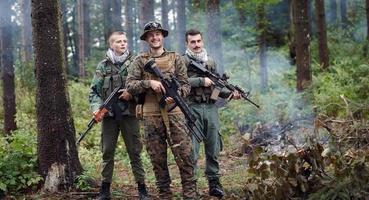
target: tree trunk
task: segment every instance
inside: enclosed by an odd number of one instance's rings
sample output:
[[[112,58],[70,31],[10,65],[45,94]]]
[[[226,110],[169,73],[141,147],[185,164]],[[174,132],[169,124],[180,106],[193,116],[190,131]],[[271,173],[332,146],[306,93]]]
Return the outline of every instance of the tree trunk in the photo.
[[[367,26],[367,41],[369,44],[369,0],[366,0],[366,12]]]
[[[104,23],[103,21],[104,27],[104,36],[105,42],[108,46],[108,37],[110,33],[111,33],[113,29],[112,18],[113,18],[112,13],[112,9],[111,0],[101,0],[102,2],[103,9]]]
[[[341,25],[342,29],[346,29],[349,24],[347,16],[347,2],[346,0],[342,0],[340,1],[341,15]]]
[[[88,15],[85,11],[86,11],[84,5],[86,5],[82,2],[85,0],[77,0],[77,12],[78,32],[78,50],[79,48],[78,54],[79,52],[78,59],[78,64],[79,74],[78,72],[79,77],[83,78],[86,74],[85,69],[85,36],[86,38],[85,31],[85,16]]]
[[[68,41],[71,37],[70,36],[70,32],[67,21],[67,4],[66,0],[61,0],[62,19],[62,26],[64,34],[63,33],[64,39],[63,37],[64,49],[64,58],[66,66],[66,71],[67,75],[70,74],[69,70],[68,54],[68,49],[67,51],[68,45]],[[72,54],[74,52],[73,45],[72,47],[72,43],[70,40],[70,46],[72,50]]]
[[[145,24],[150,21],[154,21],[155,20],[154,11],[154,1],[150,0],[141,0],[140,9],[140,31],[141,29],[140,33],[142,33]],[[142,52],[145,48],[145,43],[142,41],[140,41],[140,48]]]
[[[112,3],[112,17],[113,31],[118,31],[122,30],[122,0],[113,0]]]
[[[0,7],[2,8],[2,12],[0,14],[0,36],[1,62],[2,70],[3,92],[3,96],[4,118],[4,132],[6,135],[10,135],[12,131],[17,128],[15,119],[16,111],[15,91],[14,74],[14,69],[13,65],[14,63],[13,56],[12,29],[13,29],[11,21],[12,11],[11,12],[12,0],[0,0]]]
[[[31,19],[31,15],[30,11],[31,7],[31,1],[27,0],[22,0],[21,4],[22,10],[21,14],[22,16],[23,23],[22,34],[22,62],[30,62],[32,59],[32,34]]]
[[[258,4],[257,13],[257,31],[259,34],[258,38],[259,48],[260,71],[260,76],[261,90],[262,92],[266,92],[268,88],[268,80],[267,59],[267,46],[266,42],[267,28],[267,23],[265,13],[265,6],[262,2],[259,6]]]
[[[337,0],[329,0],[329,11],[328,20],[329,24],[333,24],[335,26],[337,23]]]
[[[75,141],[75,130],[71,113],[71,109],[67,90],[63,47],[63,38],[61,30],[61,23],[60,0],[32,0],[32,14],[33,42],[35,58],[35,73],[37,82],[36,99],[37,123],[38,134],[37,138],[38,142],[37,152],[38,166],[40,175],[44,178],[44,190],[54,193],[70,187],[73,183],[77,175],[81,174],[82,168],[78,158]]]
[[[220,27],[221,27],[220,15],[219,6],[219,0],[206,0],[206,18],[207,36],[208,36],[207,40],[209,44],[208,45],[209,48],[208,51],[213,58],[214,58],[216,63],[218,67],[217,68],[219,73],[222,74],[224,73],[223,63],[222,48],[222,40]]]
[[[310,67],[310,44],[309,23],[308,10],[309,0],[294,0],[295,12],[294,18],[295,26],[295,31],[296,41],[300,41],[296,43],[296,53],[297,75],[297,91],[301,91],[305,89],[311,85],[312,77]]]
[[[177,3],[177,25],[177,34],[178,48],[178,52],[181,54],[185,53],[185,48],[186,50],[185,44],[185,40],[186,24],[186,20],[185,5],[185,0],[178,0]]]
[[[317,30],[319,58],[319,62],[320,66],[322,69],[326,69],[329,65],[329,59],[328,50],[327,39],[326,26],[325,17],[325,13],[324,0],[315,0],[316,17],[317,21]]]
[[[161,3],[161,17],[162,25],[164,28],[169,30],[170,26],[169,28],[168,15],[169,11],[168,6],[168,1],[166,0],[162,0]],[[167,49],[171,49],[171,41],[169,36],[166,40],[165,44],[164,42],[164,47]]]
[[[133,29],[134,19],[133,14],[134,2],[131,0],[125,0],[125,20],[125,28],[127,36],[128,42],[129,47],[130,51],[134,51],[135,48],[133,40]]]
[[[296,63],[296,47],[295,28],[295,18],[294,20],[295,15],[295,11],[294,0],[289,0],[289,22],[290,26],[288,35],[289,41],[289,49],[290,63],[291,65],[295,65]]]

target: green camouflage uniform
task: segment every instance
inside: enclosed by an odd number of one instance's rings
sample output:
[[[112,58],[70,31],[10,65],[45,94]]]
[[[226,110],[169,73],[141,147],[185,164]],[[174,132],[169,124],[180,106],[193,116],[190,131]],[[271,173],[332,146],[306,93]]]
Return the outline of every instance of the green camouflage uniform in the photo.
[[[130,160],[130,162],[136,183],[144,183],[145,173],[140,156],[142,149],[142,143],[140,139],[139,127],[139,123],[135,116],[135,108],[136,104],[133,100],[129,102],[124,102],[119,100],[109,111],[102,121],[102,130],[101,141],[103,158],[102,159],[102,181],[105,182],[111,183],[114,166],[114,158],[119,132],[121,132]],[[134,56],[130,54],[125,61],[126,62],[113,64],[111,60],[108,56],[98,64],[90,89],[89,99],[90,107],[93,112],[96,111],[103,102],[109,95],[113,89],[123,84],[124,86],[128,71],[127,72],[129,66],[132,62]]]
[[[214,89],[214,86],[208,87],[204,87],[205,82],[204,77],[199,74],[196,70],[192,68],[189,64],[191,58],[187,55],[183,56],[187,69],[187,73],[189,78],[189,82],[191,86],[191,92],[188,97],[189,105],[197,119],[199,125],[205,134],[204,143],[206,160],[206,164],[205,175],[209,180],[219,178],[219,166],[218,157],[222,147],[220,132],[220,125],[218,113],[218,109],[216,105],[214,100],[210,99],[210,97]],[[204,63],[197,62],[201,64],[212,73],[217,73],[216,64],[212,58],[208,56],[208,61]],[[200,144],[194,139],[192,139],[193,151],[192,155],[194,160],[196,170],[196,165],[199,155]],[[227,89],[222,89],[218,97],[224,98],[228,97],[232,93]]]
[[[160,195],[160,199],[172,199],[172,194],[170,187],[171,180],[168,168],[167,157],[167,148],[170,147],[180,172],[182,182],[183,196],[186,199],[194,199],[196,195],[196,183],[194,175],[193,161],[191,158],[191,139],[186,128],[184,115],[177,107],[170,112],[166,112],[164,108],[161,110],[158,103],[162,95],[154,93],[150,86],[149,80],[159,80],[151,74],[143,70],[144,64],[152,57],[166,78],[171,74],[176,76],[180,84],[180,93],[185,97],[189,92],[190,87],[188,83],[185,65],[181,57],[177,53],[165,51],[161,56],[154,57],[148,53],[141,54],[135,59],[130,68],[127,79],[127,88],[129,92],[135,95],[141,94],[145,94],[145,100],[143,104],[143,116],[145,140],[147,151],[150,157],[153,168],[156,178],[156,184],[159,190]]]

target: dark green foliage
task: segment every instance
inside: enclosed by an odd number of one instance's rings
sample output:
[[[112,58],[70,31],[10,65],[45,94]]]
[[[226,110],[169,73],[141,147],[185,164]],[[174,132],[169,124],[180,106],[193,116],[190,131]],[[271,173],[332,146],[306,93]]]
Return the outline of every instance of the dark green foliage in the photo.
[[[42,179],[40,175],[37,174],[36,149],[36,138],[32,135],[27,130],[23,129],[19,129],[14,131],[11,136],[4,138],[5,137],[0,138],[0,157],[3,159],[0,163],[0,190],[4,191],[7,193],[16,193],[21,190],[35,188]]]

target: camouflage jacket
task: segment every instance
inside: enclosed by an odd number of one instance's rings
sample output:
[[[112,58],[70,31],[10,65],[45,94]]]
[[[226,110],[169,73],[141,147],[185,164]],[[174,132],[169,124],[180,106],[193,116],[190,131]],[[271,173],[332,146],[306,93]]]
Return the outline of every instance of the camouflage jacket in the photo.
[[[132,62],[135,56],[130,53],[126,60],[122,63],[116,63],[114,64],[108,56],[98,64],[90,87],[89,98],[90,108],[92,112],[96,111],[100,106],[103,102],[115,88],[121,85],[125,88],[125,83],[130,65]],[[127,103],[120,100],[117,101],[118,105],[121,111],[122,111],[122,115],[135,115],[135,107],[136,103],[133,100]],[[108,116],[114,116],[110,109]]]
[[[189,102],[198,102],[196,103],[202,102],[215,103],[215,101],[210,101],[210,96],[213,90],[214,90],[214,86],[206,87],[204,87],[205,81],[205,76],[198,73],[198,71],[190,66],[189,67],[190,59],[191,59],[198,63],[202,65],[208,70],[212,73],[217,74],[217,66],[214,60],[209,56],[208,55],[208,60],[206,63],[202,63],[189,56],[186,53],[183,57],[187,68],[187,71],[189,82],[191,86],[191,92],[188,97]],[[231,91],[226,88],[222,88],[222,89],[219,94],[219,97],[224,98],[228,98],[231,93]]]
[[[170,77],[172,74],[176,77],[180,85],[179,90],[179,94],[185,97],[189,94],[190,90],[190,86],[188,80],[186,68],[183,60],[181,56],[174,52],[165,51],[162,55],[158,56],[153,56],[149,53],[143,53],[137,56],[131,65],[128,72],[127,82],[127,88],[130,93],[134,95],[145,94],[146,98],[151,95],[156,95],[150,86],[149,80],[158,80],[158,78],[153,75],[149,73],[144,71],[144,66],[149,59],[154,59],[157,65],[160,69],[165,77]],[[174,59],[167,59],[168,57]],[[147,98],[145,102],[147,104]],[[168,64],[164,63],[168,62]]]

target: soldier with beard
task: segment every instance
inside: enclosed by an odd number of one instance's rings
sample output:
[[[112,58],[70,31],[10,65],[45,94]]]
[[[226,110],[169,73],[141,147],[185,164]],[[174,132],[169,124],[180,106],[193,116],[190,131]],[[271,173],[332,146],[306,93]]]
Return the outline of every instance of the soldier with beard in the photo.
[[[128,49],[127,38],[125,32],[119,31],[115,31],[109,37],[109,48],[106,54],[106,58],[98,64],[90,89],[89,100],[91,109],[94,113],[94,119],[98,122],[102,122],[102,132],[101,136],[102,154],[102,173],[101,171],[102,180],[100,192],[98,198],[101,200],[110,199],[110,189],[114,166],[114,158],[118,137],[121,133],[129,156],[133,174],[138,185],[139,199],[148,199],[148,195],[145,184],[145,174],[140,155],[142,150],[142,144],[140,140],[139,127],[139,123],[135,116],[135,108],[136,104],[133,96],[125,89],[120,89],[121,94],[118,102],[114,103],[106,116],[103,117],[97,114],[100,106],[104,101],[116,87],[120,87],[124,88],[128,69],[133,60],[134,56]]]

